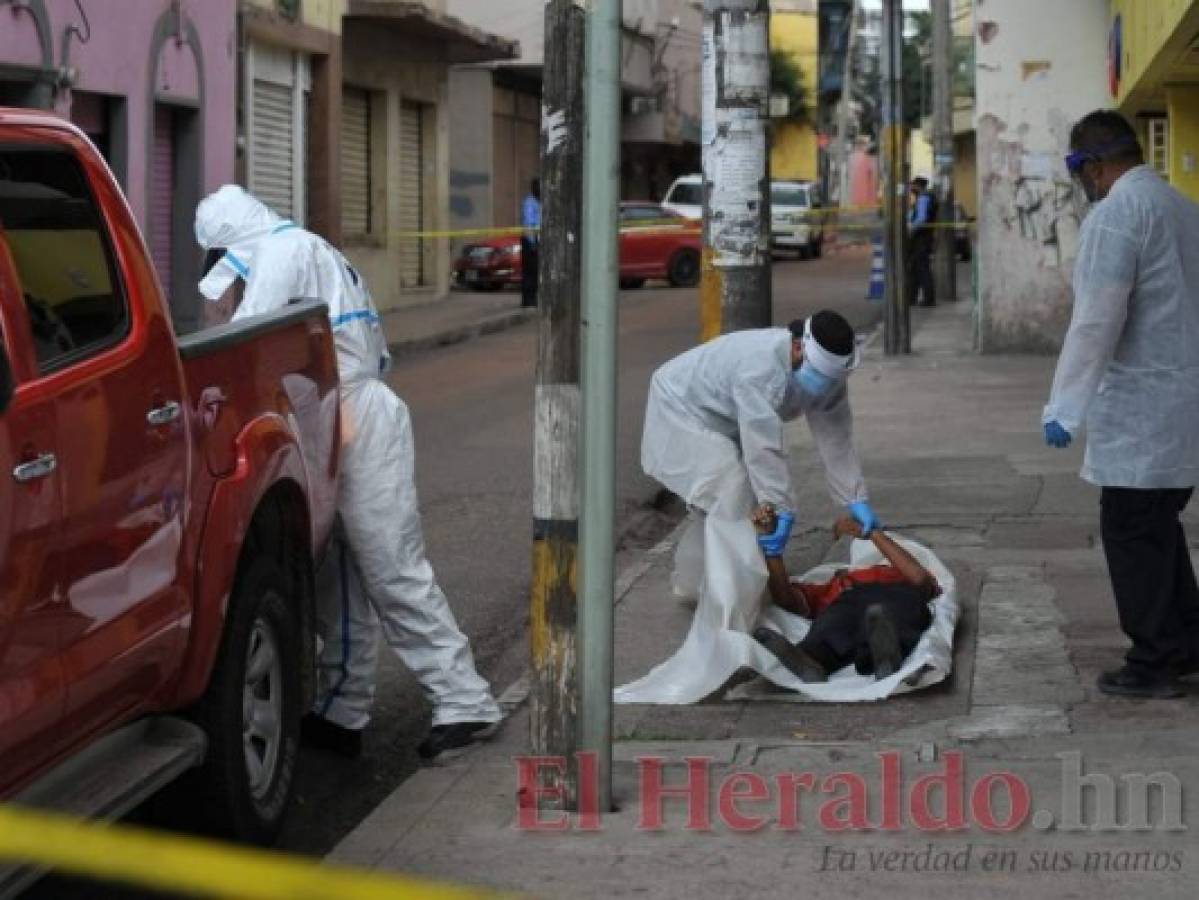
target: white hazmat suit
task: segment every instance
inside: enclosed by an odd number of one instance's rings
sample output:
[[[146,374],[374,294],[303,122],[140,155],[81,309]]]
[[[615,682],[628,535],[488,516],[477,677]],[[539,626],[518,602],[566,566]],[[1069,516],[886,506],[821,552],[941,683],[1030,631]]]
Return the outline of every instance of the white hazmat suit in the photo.
[[[1137,166],[1118,178],[1107,196],[1092,209],[1083,224],[1073,278],[1075,306],[1042,422],[1056,421],[1075,436],[1085,424],[1088,438],[1082,476],[1098,486],[1146,489],[1181,489],[1199,485],[1199,258],[1199,208],[1176,192],[1147,166]]]
[[[692,506],[706,511],[715,500],[717,484],[727,475],[730,465],[744,465],[758,503],[771,503],[781,510],[795,507],[783,431],[783,423],[805,415],[820,454],[833,498],[842,505],[867,499],[866,489],[852,437],[852,420],[846,380],[840,380],[824,398],[813,398],[799,389],[792,377],[791,352],[793,337],[787,328],[770,328],[733,332],[694,348],[661,366],[652,377],[642,444],[642,468]]]
[[[390,361],[377,310],[361,277],[342,255],[322,238],[281,219],[238,186],[225,186],[202,201],[196,212],[196,238],[205,249],[224,248],[228,251],[201,283],[201,293],[215,301],[238,276],[245,279],[244,299],[233,317],[237,320],[282,308],[295,298],[316,298],[328,304],[340,376],[342,451],[338,503],[339,529],[348,547],[335,548],[331,562],[339,567],[336,590],[321,593],[318,612],[323,647],[318,662],[318,713],[343,728],[362,729],[367,723],[374,696],[378,630],[417,678],[433,703],[433,725],[499,721],[502,715],[486,683],[476,672],[468,641],[459,629],[425,554],[413,474],[414,444],[407,405],[379,378]]]
[[[641,452],[642,468],[701,514],[709,512],[737,475],[747,476],[756,503],[770,503],[780,510],[793,510],[795,505],[784,439],[784,423],[805,416],[824,466],[829,489],[835,501],[843,505],[868,499],[860,461],[853,442],[847,380],[839,380],[825,397],[816,398],[799,389],[792,377],[791,352],[793,337],[788,328],[769,328],[733,332],[691,349],[663,365],[654,374],[649,392]],[[703,576],[704,524],[698,515],[679,541],[674,577],[674,591],[685,598],[697,595]]]
[[[783,423],[805,415],[821,457],[832,497],[844,506],[868,499],[859,459],[854,446],[846,375],[857,363],[857,354],[837,359],[840,373],[826,394],[817,397],[799,388],[792,367],[792,334],[789,329],[771,328],[730,333],[690,350],[659,368],[651,381],[642,446],[642,468],[689,504],[692,518],[678,541],[672,585],[675,595],[699,601],[686,638],[676,653],[641,679],[617,688],[613,698],[620,703],[693,703],[712,693],[743,665],[767,673],[778,663],[750,634],[759,620],[768,573],[750,516],[755,504],[771,503],[779,510],[795,510]],[[821,348],[810,346],[810,333],[804,333],[805,362],[822,357],[826,364],[835,359]]]

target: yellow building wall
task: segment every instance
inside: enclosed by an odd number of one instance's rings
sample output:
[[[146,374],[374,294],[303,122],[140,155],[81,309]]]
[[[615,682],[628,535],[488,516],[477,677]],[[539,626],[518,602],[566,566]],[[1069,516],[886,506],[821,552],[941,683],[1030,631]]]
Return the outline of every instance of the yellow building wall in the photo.
[[[1169,141],[1169,181],[1174,187],[1193,200],[1199,201],[1199,86],[1175,86],[1166,90],[1170,132]]]
[[[818,16],[813,12],[797,12],[775,11],[771,15],[770,38],[772,51],[783,50],[791,54],[800,68],[807,93],[809,121],[814,122],[817,114],[816,99],[818,80]],[[771,159],[771,174],[773,178],[783,180],[816,180],[818,173],[818,139],[815,130],[810,124],[777,123],[772,130]]]
[[[922,129],[910,132],[908,158],[911,177],[923,176],[931,180],[934,174],[934,155],[932,146]]]
[[[974,132],[955,136],[954,146],[955,157],[954,166],[954,190],[955,202],[961,205],[972,218],[978,215],[976,141]]]
[[[1117,15],[1121,16],[1123,53],[1120,90],[1117,99],[1118,105],[1123,106],[1130,94],[1140,86],[1140,82],[1150,73],[1150,69],[1160,65],[1159,54],[1187,19],[1194,16],[1199,7],[1195,0],[1111,0],[1110,18],[1113,23]]]

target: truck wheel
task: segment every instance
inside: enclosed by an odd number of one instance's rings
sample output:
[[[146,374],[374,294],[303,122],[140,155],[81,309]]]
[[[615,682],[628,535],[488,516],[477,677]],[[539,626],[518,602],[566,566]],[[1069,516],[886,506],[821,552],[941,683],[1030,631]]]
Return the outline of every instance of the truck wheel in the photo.
[[[700,282],[700,258],[698,253],[693,250],[686,249],[678,251],[671,259],[668,268],[668,280],[673,287],[693,287]]]
[[[288,602],[288,583],[275,559],[263,556],[255,560],[240,576],[232,598],[226,629],[209,688],[194,714],[209,736],[209,749],[203,766],[194,774],[194,785],[203,801],[196,806],[206,827],[254,844],[270,844],[276,839],[291,801],[299,747],[302,666],[297,611]]]

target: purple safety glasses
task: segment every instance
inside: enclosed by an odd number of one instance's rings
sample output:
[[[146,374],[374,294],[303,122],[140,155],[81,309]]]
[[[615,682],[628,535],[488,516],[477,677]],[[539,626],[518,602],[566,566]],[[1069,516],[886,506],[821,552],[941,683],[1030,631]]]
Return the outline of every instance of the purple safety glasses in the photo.
[[[1130,149],[1138,144],[1132,140],[1124,139],[1091,149],[1071,151],[1065,158],[1065,164],[1068,171],[1072,176],[1080,173],[1085,163],[1093,161],[1097,162],[1102,160],[1106,154],[1116,150]]]

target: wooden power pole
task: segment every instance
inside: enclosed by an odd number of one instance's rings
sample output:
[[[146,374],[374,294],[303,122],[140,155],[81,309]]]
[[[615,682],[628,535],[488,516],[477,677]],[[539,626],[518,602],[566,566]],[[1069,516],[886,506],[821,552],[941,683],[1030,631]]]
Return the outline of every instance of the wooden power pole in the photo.
[[[934,187],[939,203],[938,226],[935,230],[934,280],[936,296],[944,300],[956,300],[955,223],[954,172],[953,95],[954,63],[952,41],[952,0],[932,0],[933,102],[935,177]]]
[[[770,183],[767,132],[770,72],[769,59],[769,0],[704,0],[702,55],[702,149],[704,180],[703,275],[701,286],[701,341],[738,329],[770,326],[772,319],[770,252]]]
[[[902,0],[883,0],[882,85],[882,149],[885,233],[884,240],[885,284],[884,352],[889,355],[910,353],[910,313],[906,296],[905,269],[907,244],[905,206],[905,175],[904,171],[906,134],[902,107],[903,13]]]
[[[550,766],[541,770],[541,806],[573,809],[579,793],[575,755],[578,742],[577,618],[576,569],[580,501],[578,471],[580,407],[580,295],[584,110],[584,50],[587,12],[574,0],[548,0],[545,6],[545,55],[542,93],[541,180],[544,199],[540,235],[538,309],[539,324],[535,395],[534,478],[534,539],[530,617],[532,669],[530,692],[531,746],[535,755],[563,757],[565,772]]]

